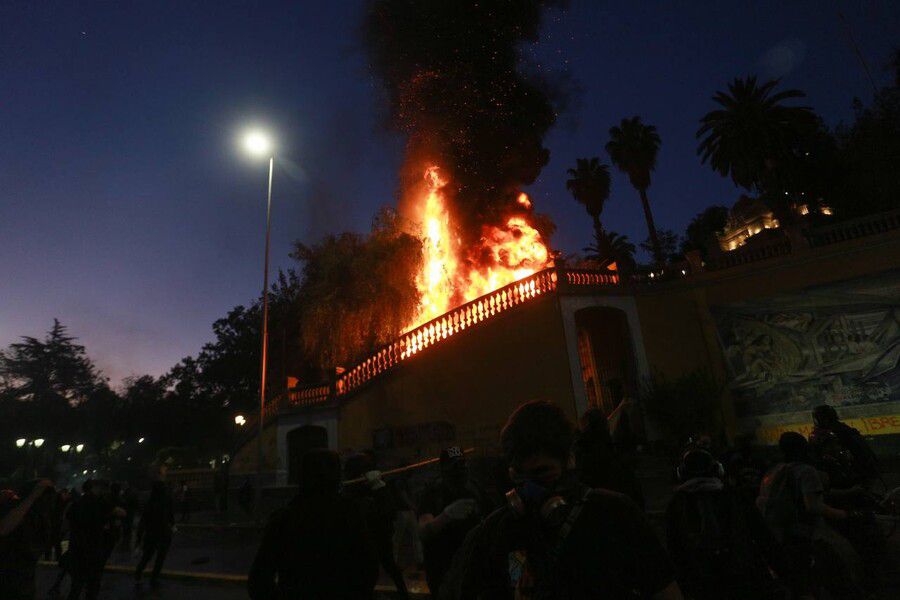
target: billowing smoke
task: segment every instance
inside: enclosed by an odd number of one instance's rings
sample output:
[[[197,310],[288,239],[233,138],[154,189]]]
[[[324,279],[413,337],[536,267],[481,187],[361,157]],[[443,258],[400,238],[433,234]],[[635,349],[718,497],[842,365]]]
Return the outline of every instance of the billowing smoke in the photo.
[[[545,135],[557,116],[553,90],[538,70],[521,59],[522,45],[537,42],[543,14],[550,5],[560,6],[564,1],[518,0],[372,0],[366,17],[364,33],[373,69],[383,83],[388,97],[390,125],[407,136],[406,160],[401,185],[404,195],[421,184],[423,171],[432,162],[448,173],[451,183],[445,191],[450,201],[456,230],[464,246],[479,236],[482,224],[494,224],[516,207],[516,195],[521,186],[532,183],[548,160],[549,152],[542,144]]]

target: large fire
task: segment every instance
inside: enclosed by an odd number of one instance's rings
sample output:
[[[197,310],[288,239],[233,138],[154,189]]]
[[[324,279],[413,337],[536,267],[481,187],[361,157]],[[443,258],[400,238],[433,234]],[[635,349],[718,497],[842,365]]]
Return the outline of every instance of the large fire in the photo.
[[[408,329],[440,316],[456,306],[479,297],[503,286],[528,276],[548,266],[550,259],[549,251],[540,234],[528,221],[533,206],[526,193],[519,193],[517,200],[520,209],[507,218],[503,226],[483,225],[477,248],[462,248],[459,237],[454,235],[451,216],[447,208],[443,189],[449,182],[437,166],[429,166],[424,173],[425,183],[421,197],[416,199],[422,225],[421,235],[423,244],[424,264],[416,279],[420,297],[418,314]]]

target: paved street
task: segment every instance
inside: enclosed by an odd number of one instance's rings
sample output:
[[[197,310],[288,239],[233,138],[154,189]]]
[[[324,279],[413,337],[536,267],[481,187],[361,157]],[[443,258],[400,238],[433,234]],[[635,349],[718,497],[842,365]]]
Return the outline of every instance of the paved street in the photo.
[[[129,575],[106,572],[103,577],[100,599],[105,600],[135,600],[144,598],[153,599],[157,598],[203,600],[247,600],[248,596],[244,586],[232,584],[225,585],[208,582],[199,583],[183,581],[164,580],[158,592],[151,592],[148,585],[144,584],[143,588],[135,588],[133,580]],[[38,592],[37,598],[41,599],[48,598],[48,591],[56,576],[56,569],[48,567],[39,567],[37,572]],[[63,586],[63,594],[68,590],[68,580]]]

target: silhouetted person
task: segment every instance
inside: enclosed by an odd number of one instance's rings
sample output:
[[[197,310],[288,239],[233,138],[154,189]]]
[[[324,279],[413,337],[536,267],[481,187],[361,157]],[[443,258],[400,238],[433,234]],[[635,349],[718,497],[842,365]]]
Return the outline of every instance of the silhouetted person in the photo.
[[[507,493],[507,505],[493,513],[469,535],[456,558],[445,582],[442,599],[473,600],[510,600],[514,598],[564,599],[613,598],[647,598],[676,600],[682,597],[667,555],[638,507],[626,496],[605,490],[594,490],[578,482],[574,473],[567,471],[573,436],[572,426],[558,406],[545,402],[529,402],[519,407],[510,417],[501,433],[501,443],[515,488]]]
[[[140,582],[145,568],[151,559],[155,558],[150,580],[151,587],[156,588],[159,584],[159,576],[169,548],[171,544],[175,520],[171,495],[165,483],[161,481],[155,481],[152,485],[150,495],[141,515],[138,527],[138,540],[141,544],[142,550],[142,555],[136,567],[135,574],[135,582]]]
[[[11,490],[0,490],[0,597],[4,600],[32,600],[35,596],[35,571],[38,559],[51,545],[52,525],[52,514],[54,501],[53,486],[49,480],[41,480],[34,483],[32,488],[21,498]]]
[[[679,583],[687,596],[696,600],[784,598],[785,590],[771,577],[769,567],[775,560],[775,546],[756,508],[743,502],[735,492],[722,482],[722,467],[707,450],[691,449],[684,453],[677,471],[680,483],[676,489],[666,511],[667,547],[677,569]]]
[[[483,493],[469,480],[467,464],[464,453],[459,446],[444,448],[440,455],[440,481],[426,489],[419,501],[419,530],[422,543],[426,578],[431,594],[437,598],[444,577],[458,548],[462,545],[468,532],[477,525],[490,509]]]
[[[273,514],[268,523],[248,577],[248,590],[252,600],[284,599],[371,599],[378,574],[378,562],[362,516],[354,502],[340,495],[341,475],[340,458],[335,452],[323,449],[309,450],[301,459],[300,489],[296,498],[286,507]]]
[[[734,447],[724,453],[722,460],[725,471],[725,482],[738,496],[746,506],[755,508],[760,486],[765,469],[764,463],[756,455],[753,448],[754,435],[743,434],[736,438]]]
[[[823,497],[824,487],[818,472],[810,463],[809,444],[801,434],[794,432],[784,432],[779,439],[779,446],[784,460],[776,465],[763,477],[757,504],[770,531],[783,546],[783,553],[788,562],[783,569],[783,574],[790,584],[795,597],[812,597],[816,588],[822,583],[814,580],[813,565],[818,564],[817,572],[830,578],[824,585],[844,597],[854,597],[858,591],[849,557],[856,554],[848,542],[826,525],[826,521],[844,521],[851,517],[849,512],[827,505]]]
[[[589,487],[606,489],[624,494],[630,498],[643,510],[644,500],[639,483],[627,460],[618,454],[609,432],[607,419],[601,409],[595,408],[588,410],[579,421],[581,426],[573,450],[579,480]]]
[[[114,516],[124,516],[124,511],[113,506],[109,496],[109,483],[99,480],[87,480],[83,486],[83,495],[72,504],[68,514],[70,526],[70,542],[72,586],[68,596],[68,600],[78,600],[84,591],[85,600],[95,600],[98,596],[103,569],[108,555]]]
[[[809,440],[812,455],[820,469],[827,473],[834,488],[845,489],[858,485],[868,487],[880,476],[876,456],[858,430],[841,422],[834,408],[828,405],[820,405],[813,410],[814,427]]]
[[[123,490],[121,498],[122,500],[121,505],[124,509],[126,514],[122,523],[122,542],[124,549],[130,551],[133,543],[134,523],[139,505],[138,497],[133,487],[130,484]]]
[[[404,598],[409,597],[402,571],[397,564],[394,554],[393,542],[399,503],[391,488],[381,478],[381,473],[375,469],[374,456],[364,453],[349,457],[345,464],[346,478],[350,480],[365,476],[366,482],[344,488],[344,495],[357,503],[371,536],[381,566],[394,583],[400,596]]]

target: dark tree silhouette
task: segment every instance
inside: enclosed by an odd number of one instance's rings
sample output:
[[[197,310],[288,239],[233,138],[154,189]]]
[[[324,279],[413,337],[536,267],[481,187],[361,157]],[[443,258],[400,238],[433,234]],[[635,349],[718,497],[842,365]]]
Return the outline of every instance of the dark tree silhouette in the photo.
[[[656,165],[656,160],[661,141],[655,126],[642,124],[639,115],[629,119],[623,119],[619,125],[609,129],[610,140],[605,146],[613,163],[623,172],[627,174],[631,183],[639,193],[653,249],[653,255],[656,262],[660,265],[665,261],[659,243],[647,195],[651,180],[651,173]]]
[[[680,259],[678,251],[681,241],[680,237],[670,229],[659,229],[656,233],[655,242],[658,246],[660,254],[666,262]],[[654,237],[648,236],[645,240],[640,243],[639,247],[650,254],[654,254]]]
[[[783,177],[801,142],[817,126],[817,118],[809,106],[786,106],[783,101],[804,98],[806,93],[794,89],[774,91],[780,80],[771,80],[759,85],[755,76],[737,79],[728,84],[728,92],[718,91],[711,99],[721,107],[709,112],[702,119],[696,136],[700,141],[697,151],[703,164],[709,163],[712,169],[724,177],[730,177],[739,186],[758,192],[773,192],[784,185]]]
[[[576,201],[583,205],[592,219],[595,232],[602,230],[600,218],[604,205],[610,194],[610,178],[608,165],[601,163],[598,157],[593,157],[589,159],[583,158],[576,159],[576,167],[567,170],[571,178],[566,181],[566,187]]]
[[[695,216],[687,227],[681,246],[681,252],[685,253],[692,250],[699,250],[704,257],[706,254],[706,249],[709,243],[714,243],[716,233],[721,232],[725,227],[729,211],[725,206],[711,206]]]
[[[585,258],[595,261],[604,267],[616,262],[616,268],[620,273],[625,274],[633,272],[636,266],[634,257],[635,247],[626,236],[610,231],[606,231],[602,227],[594,231],[594,243],[584,248]]]

